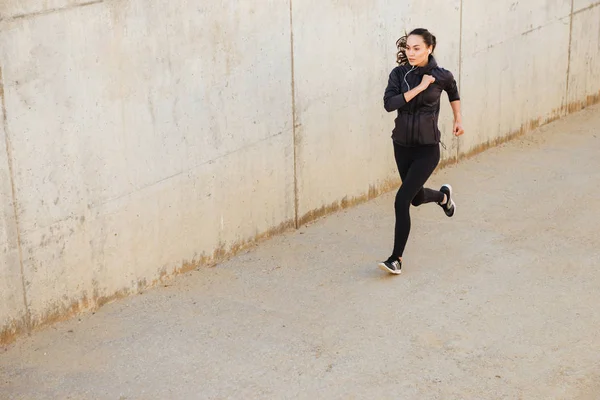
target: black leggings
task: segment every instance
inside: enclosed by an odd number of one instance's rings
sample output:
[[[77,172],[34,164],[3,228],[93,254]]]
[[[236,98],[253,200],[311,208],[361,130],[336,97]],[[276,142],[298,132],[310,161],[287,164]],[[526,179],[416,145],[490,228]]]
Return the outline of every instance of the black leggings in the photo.
[[[411,204],[415,206],[431,202],[442,202],[444,197],[443,192],[422,187],[434,171],[438,164],[440,159],[440,151],[439,146],[404,147],[394,143],[394,152],[397,166],[402,182],[395,199],[395,214],[396,218],[395,227],[394,247],[392,256],[397,258],[402,257],[409,235],[411,224],[409,209]]]

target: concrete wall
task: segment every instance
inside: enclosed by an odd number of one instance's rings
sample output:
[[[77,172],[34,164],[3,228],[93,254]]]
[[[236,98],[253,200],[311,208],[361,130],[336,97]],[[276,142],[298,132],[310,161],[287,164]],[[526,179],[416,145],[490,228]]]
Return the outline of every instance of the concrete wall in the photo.
[[[417,26],[429,27],[438,37],[437,59],[459,80],[467,133],[461,140],[451,137],[451,113],[445,95],[441,119],[445,160],[452,160],[599,100],[600,2],[578,0],[520,1],[435,0],[431,2],[378,0],[373,2],[297,0],[279,1],[100,0],[94,1],[55,0],[45,1],[1,0],[0,5],[0,57],[3,115],[0,131],[0,340],[5,341],[17,332],[98,306],[114,298],[137,292],[174,273],[218,261],[251,243],[345,206],[370,198],[399,184],[390,143],[394,115],[383,111],[382,99],[389,72],[395,65],[395,41],[402,32]]]
[[[571,0],[536,0],[524,1],[502,0],[491,2],[483,2],[479,0],[463,0],[462,93],[469,108],[465,115],[465,125],[476,131],[476,135],[467,135],[461,143],[461,151],[466,152],[509,133],[519,132],[523,126],[539,119],[546,120],[561,114],[566,100],[566,82],[568,58]]]
[[[36,325],[139,290],[176,271],[215,260],[256,236],[294,225],[294,195],[289,5],[276,1],[263,8],[249,2],[209,2],[132,0],[103,2],[44,13],[17,1],[14,10],[4,5],[0,47],[7,115],[7,130],[12,142],[12,160],[21,235],[24,277],[32,323]],[[10,19],[11,12],[35,12],[37,14]]]
[[[462,14],[461,92],[464,99],[464,121],[469,133],[459,142],[459,154],[467,154],[565,115],[568,111],[574,111],[599,100],[600,88],[600,69],[596,67],[600,61],[600,2],[587,0],[531,0],[525,1],[503,0],[488,2],[476,0],[462,0]]]

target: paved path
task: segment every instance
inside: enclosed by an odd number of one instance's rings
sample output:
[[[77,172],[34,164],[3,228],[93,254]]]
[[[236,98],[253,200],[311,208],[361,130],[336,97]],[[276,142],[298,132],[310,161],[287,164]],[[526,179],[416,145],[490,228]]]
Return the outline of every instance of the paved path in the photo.
[[[432,188],[451,181],[459,207],[456,217],[448,219],[436,205],[412,209],[413,229],[405,258],[405,272],[400,276],[385,275],[374,263],[389,254],[393,224],[393,193],[318,221],[301,230],[277,237],[215,268],[198,270],[179,277],[169,285],[106,306],[94,313],[51,327],[0,350],[0,399],[527,399],[600,399],[600,107],[596,106],[540,129],[534,133],[437,173],[430,181]]]

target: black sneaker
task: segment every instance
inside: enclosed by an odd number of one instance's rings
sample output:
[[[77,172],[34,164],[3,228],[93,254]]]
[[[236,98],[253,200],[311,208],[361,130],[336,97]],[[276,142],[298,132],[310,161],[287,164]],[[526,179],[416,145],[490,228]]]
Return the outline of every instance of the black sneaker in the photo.
[[[379,268],[392,274],[400,274],[402,265],[401,261],[396,258],[392,258],[391,256],[387,260],[378,264]]]
[[[447,184],[445,184],[440,188],[440,192],[444,193],[445,194],[447,198],[447,202],[444,204],[438,203],[443,209],[445,213],[448,217],[452,217],[454,214],[456,209],[456,205],[453,200],[452,197],[452,189],[451,185]]]

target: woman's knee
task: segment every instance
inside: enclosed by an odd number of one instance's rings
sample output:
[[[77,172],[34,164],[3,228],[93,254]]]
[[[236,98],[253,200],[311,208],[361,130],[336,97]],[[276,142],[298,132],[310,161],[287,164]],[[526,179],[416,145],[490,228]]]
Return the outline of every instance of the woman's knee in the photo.
[[[424,194],[421,192],[420,192],[412,199],[411,204],[416,207],[421,205],[424,201]]]
[[[396,209],[406,208],[410,208],[411,200],[408,195],[404,192],[400,190],[396,195],[395,202],[394,204]]]

